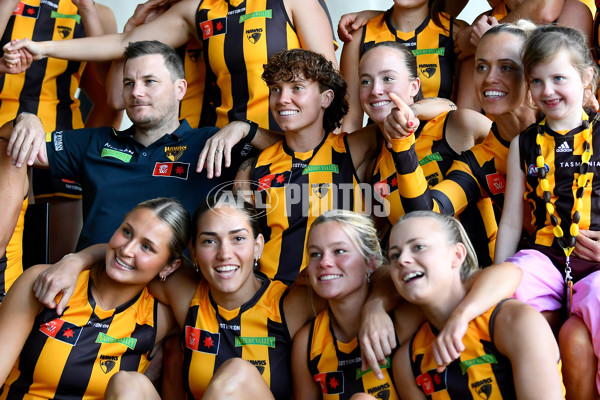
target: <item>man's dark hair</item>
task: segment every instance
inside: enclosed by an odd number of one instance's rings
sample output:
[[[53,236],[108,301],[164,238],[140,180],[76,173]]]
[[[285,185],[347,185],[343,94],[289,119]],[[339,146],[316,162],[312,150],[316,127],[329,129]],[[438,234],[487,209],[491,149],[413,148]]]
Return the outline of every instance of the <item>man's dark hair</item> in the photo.
[[[130,42],[124,52],[124,61],[147,55],[159,54],[162,55],[166,66],[169,71],[172,81],[185,78],[184,66],[183,62],[175,50],[171,47],[159,41],[154,40],[152,41],[146,41]]]

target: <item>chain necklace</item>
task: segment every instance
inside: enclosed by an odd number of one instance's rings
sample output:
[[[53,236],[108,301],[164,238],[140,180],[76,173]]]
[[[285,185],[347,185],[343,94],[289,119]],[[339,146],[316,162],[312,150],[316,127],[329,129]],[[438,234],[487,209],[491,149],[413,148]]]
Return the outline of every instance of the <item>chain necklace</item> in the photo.
[[[539,180],[543,193],[543,199],[553,227],[553,232],[558,244],[563,250],[566,256],[565,269],[565,282],[567,286],[569,302],[569,310],[572,297],[572,280],[570,264],[570,256],[576,245],[576,239],[579,233],[580,210],[582,209],[583,205],[582,197],[588,181],[587,176],[591,156],[590,143],[592,128],[587,114],[583,111],[582,124],[583,128],[582,135],[584,139],[584,150],[581,156],[580,170],[579,175],[573,178],[577,183],[577,187],[575,199],[575,210],[572,215],[572,220],[569,231],[570,237],[567,241],[564,236],[564,233],[555,214],[555,207],[551,201],[550,184],[546,176],[545,160],[543,155],[542,148],[546,119],[539,123],[537,127],[537,134],[536,138],[537,150],[536,164]]]

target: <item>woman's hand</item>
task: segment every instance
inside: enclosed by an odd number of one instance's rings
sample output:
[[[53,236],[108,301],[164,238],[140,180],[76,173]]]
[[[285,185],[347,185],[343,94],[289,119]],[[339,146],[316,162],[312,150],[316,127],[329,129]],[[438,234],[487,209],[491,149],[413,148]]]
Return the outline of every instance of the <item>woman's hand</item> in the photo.
[[[21,49],[30,53],[34,61],[42,59],[46,56],[43,46],[39,42],[35,42],[27,38],[25,38],[20,40],[18,39],[13,40],[5,45],[3,48],[4,52],[15,52]]]
[[[470,321],[466,319],[460,314],[453,313],[447,321],[442,330],[440,331],[432,345],[435,361],[438,366],[437,371],[441,373],[450,363],[459,358],[461,353],[465,350],[462,340],[466,332]]]
[[[362,368],[365,372],[369,367],[378,378],[383,380],[383,375],[379,366],[387,364],[386,357],[390,355],[393,349],[397,346],[394,325],[390,317],[383,307],[379,307],[373,304],[366,303],[361,313],[361,324],[358,336],[362,355]]]
[[[213,176],[220,177],[223,164],[227,169],[231,164],[231,151],[233,147],[246,137],[250,129],[249,123],[241,121],[233,121],[226,125],[207,140],[199,156],[196,172],[200,173],[205,167],[207,172],[207,178],[211,179]]]
[[[600,263],[600,231],[580,230],[577,238],[576,245],[574,251],[574,255],[582,259],[594,262]]]
[[[412,109],[405,103],[394,93],[390,93],[389,96],[396,106],[385,119],[382,133],[385,139],[388,143],[388,147],[391,147],[390,139],[399,139],[407,137],[414,133],[418,127],[420,122],[415,116]]]

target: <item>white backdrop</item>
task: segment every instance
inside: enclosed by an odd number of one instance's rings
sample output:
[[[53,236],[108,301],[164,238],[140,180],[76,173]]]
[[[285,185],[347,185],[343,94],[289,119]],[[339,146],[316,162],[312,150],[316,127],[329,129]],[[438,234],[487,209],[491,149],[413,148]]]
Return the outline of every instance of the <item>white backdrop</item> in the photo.
[[[326,0],[327,4],[334,26],[334,30],[337,37],[337,23],[342,15],[349,12],[358,11],[366,9],[378,9],[382,10],[387,9],[392,5],[392,0]],[[109,6],[115,14],[120,32],[126,22],[135,10],[136,6],[145,1],[127,0],[98,0],[99,3]],[[487,2],[483,0],[471,0],[459,18],[471,23],[480,13],[489,8]],[[125,114],[122,127],[123,128],[129,127],[131,123]],[[337,53],[338,60],[341,53],[341,41]],[[294,0],[298,2],[303,0]]]

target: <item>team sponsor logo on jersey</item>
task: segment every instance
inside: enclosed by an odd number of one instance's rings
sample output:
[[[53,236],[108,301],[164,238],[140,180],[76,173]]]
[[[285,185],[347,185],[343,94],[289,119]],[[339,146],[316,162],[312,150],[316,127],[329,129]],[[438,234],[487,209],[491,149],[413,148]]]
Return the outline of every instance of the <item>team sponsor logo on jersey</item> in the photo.
[[[250,363],[256,367],[261,375],[263,375],[265,369],[267,364],[265,360],[248,360]]]
[[[425,178],[428,183],[429,186],[434,186],[438,184],[439,182],[439,173],[437,172],[433,172],[435,173],[426,176]]]
[[[420,55],[433,54],[444,56],[445,52],[445,47],[441,47],[443,48],[420,49],[411,50],[413,54],[415,57]]]
[[[101,157],[110,157],[118,159],[126,163],[129,163],[132,157],[132,155],[127,153],[115,150],[108,148],[103,148],[101,153]]]
[[[344,377],[342,371],[336,371],[332,372],[321,373],[314,375],[314,381],[318,383],[321,387],[322,393],[327,394],[337,394],[344,393]]]
[[[563,142],[556,148],[556,152],[559,153],[571,152],[571,154],[573,150],[572,149],[566,141],[564,142]]]
[[[71,34],[72,30],[72,28],[64,26],[57,26],[57,28],[58,32],[62,39],[66,39]]]
[[[51,321],[45,323],[40,326],[39,330],[48,336],[71,345],[74,346],[77,342],[82,330],[82,327],[79,327],[69,322],[63,320],[58,318]]]
[[[177,178],[187,180],[188,176],[189,168],[190,163],[168,162],[164,163],[156,162],[155,167],[153,172],[153,176],[157,176]]]
[[[72,19],[76,21],[76,23],[80,23],[81,21],[81,16],[78,14],[67,14],[59,13],[55,11],[52,11],[51,16],[51,18],[55,19],[59,18]]]
[[[165,146],[164,150],[167,157],[168,158],[173,161],[178,161],[184,153],[185,150],[187,150],[187,146]]]
[[[471,388],[475,390],[476,392],[482,399],[487,400],[491,398],[492,390],[492,385],[493,381],[492,378],[486,378],[486,379],[478,381],[472,384],[471,383]]]
[[[320,199],[321,199],[326,196],[330,188],[331,184],[329,183],[312,183],[311,186],[312,192]]]
[[[26,17],[33,18],[37,19],[39,16],[39,6],[34,6],[21,2],[20,2],[15,9],[12,14],[12,15],[16,15]]]
[[[377,398],[382,400],[386,400],[389,399],[390,395],[390,384],[386,382],[385,384],[377,386],[370,388],[368,388],[367,393]]]
[[[63,140],[63,136],[62,131],[58,131],[54,133],[54,135],[53,142],[55,151],[60,151],[64,150]]]
[[[537,177],[538,175],[538,169],[535,163],[533,163],[528,166],[527,175]],[[547,174],[549,171],[549,167],[547,164],[543,164]]]
[[[220,333],[214,333],[189,326],[185,326],[185,343],[186,347],[192,350],[210,354],[218,354],[220,339]]]
[[[419,165],[422,166],[427,164],[431,162],[438,161],[443,161],[443,159],[439,152],[438,152],[428,155],[420,160],[419,161]]]
[[[497,358],[492,354],[485,354],[481,356],[473,359],[462,361],[459,365],[461,369],[463,376],[469,368],[476,365],[487,364],[497,364]]]
[[[202,53],[202,49],[187,49],[187,54],[190,59],[193,63],[197,63]]]
[[[275,337],[251,337],[235,336],[235,347],[239,347],[252,345],[265,346],[275,348]]]
[[[267,18],[271,19],[272,17],[272,11],[273,10],[269,9],[267,10],[259,11],[247,14],[240,16],[239,23],[243,23],[245,21],[249,19],[262,17],[263,18]]]
[[[385,198],[389,195],[394,192],[398,189],[396,173],[394,173],[382,180],[374,184],[374,190],[381,198]]]
[[[291,176],[291,171],[284,171],[283,173],[273,174],[269,174],[264,176],[259,179],[259,184],[258,191],[262,191],[271,188],[284,187],[289,183]]]
[[[427,78],[430,78],[434,76],[437,70],[438,66],[435,64],[420,64],[419,67],[421,74]]]
[[[364,375],[372,371],[372,369],[370,368],[363,372],[361,367],[356,368],[356,378],[357,380],[363,376]],[[386,362],[384,365],[380,365],[381,370],[390,368],[391,366],[391,361],[389,357],[386,357]],[[359,357],[358,363],[362,362],[360,358]]]
[[[486,180],[491,193],[495,195],[502,193],[504,193],[506,186],[505,176],[499,173],[490,174],[486,175]]]
[[[331,164],[327,165],[309,165],[304,168],[302,172],[302,175],[309,174],[315,172],[329,172],[337,174],[339,174],[339,166],[335,164]]]
[[[123,338],[115,338],[108,335],[100,331],[95,341],[97,343],[107,343],[105,344],[117,343],[121,344],[127,347],[132,350],[134,350],[138,339],[129,337]]]
[[[257,28],[255,29],[249,29],[245,31],[246,36],[249,41],[253,44],[255,44],[259,41],[261,37],[263,32],[263,28]]]
[[[222,35],[227,33],[227,20],[226,16],[221,18],[218,18],[210,20],[205,21],[200,23],[200,29],[202,33],[203,39],[206,40],[214,36]]]
[[[106,374],[113,370],[117,363],[119,359],[119,357],[118,356],[114,356],[100,355],[99,363],[100,365],[101,370]]]
[[[421,389],[425,395],[430,395],[433,393],[447,389],[446,379],[447,369],[440,373],[435,369],[432,369],[420,375],[416,379],[416,383]]]

